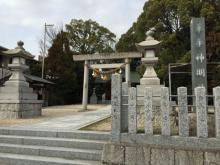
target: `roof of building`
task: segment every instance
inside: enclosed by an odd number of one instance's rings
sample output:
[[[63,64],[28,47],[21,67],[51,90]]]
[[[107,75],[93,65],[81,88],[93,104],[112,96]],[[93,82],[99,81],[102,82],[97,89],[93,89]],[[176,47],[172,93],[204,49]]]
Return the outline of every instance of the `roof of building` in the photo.
[[[8,49],[2,46],[0,46],[0,52],[3,51],[9,50]]]
[[[0,46],[0,55],[3,55],[2,51],[4,51],[8,50],[8,49],[2,46]]]
[[[47,84],[56,84],[52,82],[47,80],[40,77],[39,77],[32,75],[28,74],[24,74],[25,78],[29,80],[29,81],[33,81],[42,83]]]
[[[33,75],[28,74],[24,74],[25,78],[30,82],[36,82],[46,84],[54,84],[53,82],[49,81]],[[11,71],[7,69],[1,68],[0,69],[0,80],[2,79],[6,79],[11,76]]]

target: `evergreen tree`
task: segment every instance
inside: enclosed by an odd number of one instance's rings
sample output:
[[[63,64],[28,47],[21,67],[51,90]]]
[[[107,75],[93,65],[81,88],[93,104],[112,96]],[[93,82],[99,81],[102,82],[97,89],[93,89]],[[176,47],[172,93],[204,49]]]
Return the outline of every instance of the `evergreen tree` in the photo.
[[[87,21],[72,19],[70,23],[66,25],[66,29],[67,31],[71,49],[74,53],[75,54],[92,54],[97,52],[101,53],[102,52],[113,52],[114,50],[115,38],[116,36],[106,28],[100,25],[96,22],[91,20],[85,20]]]
[[[130,29],[126,33],[122,35],[119,41],[116,46],[116,51],[136,51],[135,43],[141,42],[145,39],[146,35],[145,34],[148,30],[153,29],[153,33],[152,34],[155,39],[162,41],[160,51],[157,55],[159,58],[159,62],[157,66],[156,65],[156,70],[160,78],[163,79],[167,75],[169,63],[190,62],[191,58],[190,47],[190,22],[192,17],[205,17],[206,23],[206,31],[208,36],[208,32],[218,32],[220,23],[220,14],[219,1],[211,0],[204,1],[200,2],[200,0],[186,0],[182,1],[176,0],[148,0],[144,6],[144,10]],[[186,77],[183,74],[178,82],[174,82],[173,84],[180,85]],[[142,67],[139,67],[139,70],[143,70]],[[212,52],[211,56],[214,54]]]
[[[52,88],[51,94],[49,102],[51,104],[67,104],[74,103],[80,100],[80,96],[79,87],[77,81],[77,75],[76,77],[77,71],[77,67],[74,63],[72,59],[72,52],[70,51],[70,47],[68,38],[66,32],[60,31],[57,35],[55,39],[54,39],[51,47],[48,51],[48,56],[45,60],[46,68],[46,78],[55,83],[55,84]]]

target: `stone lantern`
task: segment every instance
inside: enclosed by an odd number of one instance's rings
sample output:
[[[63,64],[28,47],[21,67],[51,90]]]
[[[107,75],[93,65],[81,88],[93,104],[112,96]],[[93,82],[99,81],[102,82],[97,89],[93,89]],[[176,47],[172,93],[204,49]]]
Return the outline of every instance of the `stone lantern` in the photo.
[[[29,87],[29,83],[26,80],[23,74],[23,72],[29,68],[26,64],[26,60],[29,59],[33,59],[34,56],[33,56],[23,48],[24,43],[22,41],[18,41],[18,46],[14,49],[3,51],[3,54],[11,58],[12,63],[7,65],[11,69],[12,74],[8,81],[6,81],[4,85],[0,89],[0,119],[7,118],[24,118],[37,116],[41,115],[42,100],[37,100],[37,94],[33,92],[33,89]]]
[[[4,52],[3,53],[8,56],[11,57],[11,64],[8,64],[8,67],[11,69],[12,73],[11,77],[10,77],[9,81],[6,82],[6,84],[15,83],[13,82],[16,81],[17,82],[19,86],[23,84],[24,85],[28,85],[25,78],[24,77],[23,73],[24,71],[29,69],[29,66],[26,65],[26,59],[32,59],[35,57],[33,56],[23,48],[24,43],[22,41],[18,41],[18,46],[14,49],[9,50]],[[10,80],[15,80],[13,81]]]
[[[141,59],[142,63],[147,67],[143,76],[140,80],[140,84],[141,85],[137,86],[137,91],[139,95],[144,95],[144,88],[147,87],[151,87],[153,92],[153,104],[159,106],[160,102],[161,88],[164,85],[160,85],[160,79],[158,78],[156,73],[154,69],[154,65],[158,62],[158,57],[155,57],[155,54],[159,47],[160,44],[161,43],[153,38],[154,37],[148,36],[145,41],[139,42],[141,43],[136,44],[137,49],[143,54],[143,58]]]
[[[142,79],[141,77],[140,84],[143,85],[159,85],[160,83],[160,81],[154,69],[154,65],[157,63],[158,59],[158,57],[155,57],[155,52],[158,47],[160,43],[160,42],[154,39],[153,37],[149,36],[148,36],[145,41],[139,42],[141,43],[136,44],[137,49],[141,52],[142,52],[144,56],[141,60],[142,62],[146,67],[145,73],[144,74]]]

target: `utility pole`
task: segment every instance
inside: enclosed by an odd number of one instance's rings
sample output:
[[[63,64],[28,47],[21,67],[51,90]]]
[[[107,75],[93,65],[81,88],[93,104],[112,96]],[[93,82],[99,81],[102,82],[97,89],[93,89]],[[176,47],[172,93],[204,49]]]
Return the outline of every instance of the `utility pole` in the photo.
[[[51,24],[46,24],[45,22],[44,29],[44,38],[43,45],[44,43],[43,47],[43,51],[42,62],[42,72],[41,77],[43,80],[44,76],[44,67],[45,63],[46,49],[46,41],[47,31],[47,27],[52,27],[55,25]]]

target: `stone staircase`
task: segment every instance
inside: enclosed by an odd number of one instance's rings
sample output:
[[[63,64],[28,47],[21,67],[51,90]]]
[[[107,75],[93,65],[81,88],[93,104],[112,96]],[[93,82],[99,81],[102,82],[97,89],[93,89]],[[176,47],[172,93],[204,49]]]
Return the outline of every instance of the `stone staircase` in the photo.
[[[69,132],[61,131],[57,132],[53,131],[44,131],[30,130],[18,129],[4,128],[0,128],[0,165],[96,165],[100,164],[101,157],[103,146],[109,139],[110,137],[109,133],[92,132],[80,131]]]

